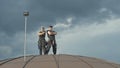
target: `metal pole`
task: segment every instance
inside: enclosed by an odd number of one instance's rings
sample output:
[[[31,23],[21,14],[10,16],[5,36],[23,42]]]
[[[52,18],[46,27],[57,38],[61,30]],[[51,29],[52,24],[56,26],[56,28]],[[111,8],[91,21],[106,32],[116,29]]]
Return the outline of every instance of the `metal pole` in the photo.
[[[26,37],[27,25],[27,17],[25,15],[25,32],[24,45],[24,61],[26,61],[26,43],[27,37]]]
[[[29,12],[24,12],[25,20],[25,28],[24,41],[24,61],[26,61],[26,53],[27,41],[27,16],[29,16]]]

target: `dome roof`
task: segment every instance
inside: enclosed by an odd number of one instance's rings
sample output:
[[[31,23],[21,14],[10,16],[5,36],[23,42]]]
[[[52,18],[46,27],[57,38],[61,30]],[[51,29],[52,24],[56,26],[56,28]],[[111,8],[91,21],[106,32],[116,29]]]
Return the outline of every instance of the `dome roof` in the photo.
[[[90,57],[80,56],[70,55],[66,55],[60,54],[62,55],[46,55],[38,56],[40,55],[27,56],[26,58],[26,62],[24,62],[23,57],[21,57],[10,59],[0,61],[0,68],[120,68],[120,64],[118,64],[114,63],[99,59]]]

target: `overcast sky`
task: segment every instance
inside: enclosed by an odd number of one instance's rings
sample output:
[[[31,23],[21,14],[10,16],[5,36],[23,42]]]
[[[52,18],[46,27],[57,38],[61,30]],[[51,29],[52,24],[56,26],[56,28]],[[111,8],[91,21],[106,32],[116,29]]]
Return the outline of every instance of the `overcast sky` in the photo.
[[[120,51],[119,53],[120,47],[120,0],[0,0],[0,59],[4,59],[9,58],[21,56],[23,55],[24,35],[24,18],[23,13],[26,9],[27,10],[31,13],[30,14],[28,18],[27,33],[27,54],[31,54],[38,55],[39,53],[37,46],[38,36],[37,37],[37,32],[39,32],[41,26],[46,26],[46,30],[49,25],[53,25],[55,30],[59,33],[56,37],[58,48],[58,54],[69,54],[87,56],[100,58],[115,62],[120,63]]]

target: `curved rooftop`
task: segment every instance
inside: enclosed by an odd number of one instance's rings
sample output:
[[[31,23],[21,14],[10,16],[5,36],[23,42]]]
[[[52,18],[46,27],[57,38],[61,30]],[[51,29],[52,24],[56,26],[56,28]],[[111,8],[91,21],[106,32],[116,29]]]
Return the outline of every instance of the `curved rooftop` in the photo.
[[[0,68],[120,68],[120,64],[118,64],[110,62],[100,59],[89,57],[81,56],[71,55],[67,55],[62,54],[58,55],[41,55],[43,56],[37,55],[28,56],[27,55],[26,60],[24,63],[24,58],[22,57],[15,58],[11,59],[1,60],[0,63]]]

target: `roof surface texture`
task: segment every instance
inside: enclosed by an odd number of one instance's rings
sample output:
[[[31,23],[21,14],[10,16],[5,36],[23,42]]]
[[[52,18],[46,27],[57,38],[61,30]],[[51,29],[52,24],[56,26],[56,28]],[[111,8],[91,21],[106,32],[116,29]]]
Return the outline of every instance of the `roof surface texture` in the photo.
[[[11,59],[1,60],[0,63],[0,68],[120,68],[120,64],[118,64],[114,63],[99,59],[95,58],[82,56],[69,55],[65,55],[61,54],[63,55],[49,55],[37,56],[39,55],[31,56],[27,56],[26,60],[24,63],[24,58],[22,57],[15,58]]]

